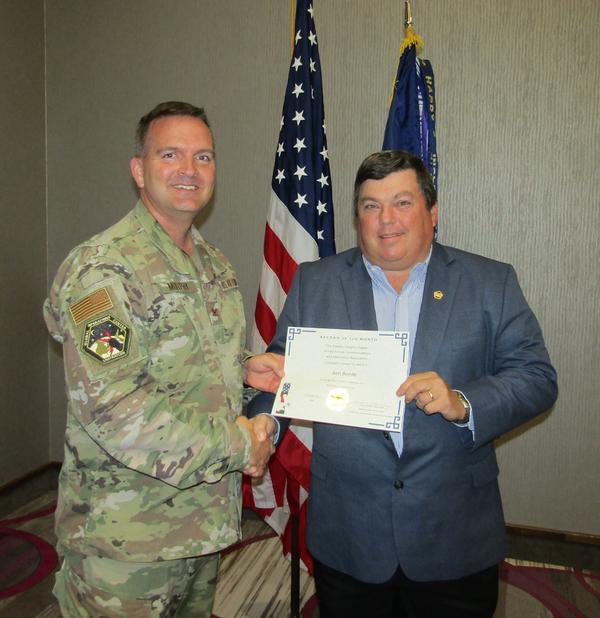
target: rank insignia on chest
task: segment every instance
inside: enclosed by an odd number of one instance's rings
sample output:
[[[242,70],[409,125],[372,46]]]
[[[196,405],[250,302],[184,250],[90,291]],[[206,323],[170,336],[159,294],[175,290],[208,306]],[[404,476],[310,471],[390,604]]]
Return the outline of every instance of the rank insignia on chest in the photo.
[[[86,324],[83,335],[82,347],[84,352],[101,363],[108,363],[124,357],[128,354],[131,336],[131,328],[119,320],[108,314],[102,317],[92,320]]]
[[[221,309],[218,302],[216,303],[207,303],[208,314],[210,317],[210,321],[214,324],[218,323],[221,319]]]

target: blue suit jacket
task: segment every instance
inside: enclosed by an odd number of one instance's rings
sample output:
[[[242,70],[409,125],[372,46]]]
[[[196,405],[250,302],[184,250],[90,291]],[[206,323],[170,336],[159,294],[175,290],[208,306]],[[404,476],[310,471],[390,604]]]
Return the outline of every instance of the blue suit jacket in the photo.
[[[473,406],[475,423],[475,440],[471,431],[444,420],[441,415],[427,416],[412,403],[405,408],[403,455],[399,458],[387,433],[315,422],[307,532],[309,549],[318,561],[365,582],[386,582],[400,565],[410,579],[424,581],[460,578],[500,562],[505,555],[505,529],[497,478],[499,473],[492,441],[553,405],[557,395],[556,374],[550,362],[538,322],[524,298],[512,266],[434,243],[426,279],[410,373],[436,370],[452,387],[463,391]],[[298,268],[269,350],[284,353],[287,326],[363,329],[377,329],[371,282],[357,248]],[[250,405],[250,415],[270,408],[271,395],[262,394]],[[435,290],[443,293],[442,299],[434,299]]]

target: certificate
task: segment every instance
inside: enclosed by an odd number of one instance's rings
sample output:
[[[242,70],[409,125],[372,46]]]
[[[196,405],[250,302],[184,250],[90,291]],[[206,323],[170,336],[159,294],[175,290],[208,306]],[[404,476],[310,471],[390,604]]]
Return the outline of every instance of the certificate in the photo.
[[[404,399],[396,395],[397,388],[407,378],[409,354],[409,334],[405,332],[288,327],[286,342],[284,376],[278,389],[272,410],[273,416],[330,423],[365,428],[392,431],[399,431],[402,427],[404,411]]]

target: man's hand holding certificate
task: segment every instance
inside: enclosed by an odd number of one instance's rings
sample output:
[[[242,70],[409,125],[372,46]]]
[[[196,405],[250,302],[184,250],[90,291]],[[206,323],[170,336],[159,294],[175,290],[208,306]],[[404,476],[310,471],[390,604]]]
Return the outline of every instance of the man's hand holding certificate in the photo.
[[[409,354],[408,333],[399,332],[290,327],[287,334],[285,357],[285,374],[277,392],[272,412],[274,416],[338,424],[365,428],[396,431],[401,430],[404,411],[404,399],[396,395],[397,388],[407,377]]]

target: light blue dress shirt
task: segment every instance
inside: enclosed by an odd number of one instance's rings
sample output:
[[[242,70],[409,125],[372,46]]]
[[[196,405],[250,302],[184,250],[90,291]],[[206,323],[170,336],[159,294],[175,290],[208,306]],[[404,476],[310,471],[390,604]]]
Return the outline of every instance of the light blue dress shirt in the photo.
[[[373,264],[363,255],[364,264],[371,279],[376,317],[378,330],[397,331],[409,332],[409,361],[407,369],[410,375],[410,367],[421,306],[427,270],[431,253],[431,249],[425,261],[418,263],[410,270],[409,277],[398,294],[388,280],[382,268]],[[398,454],[400,457],[403,449],[403,432],[389,432]]]
[[[409,276],[400,293],[396,292],[389,282],[384,272],[380,267],[370,263],[363,253],[362,258],[368,273],[371,279],[378,330],[388,330],[409,332],[409,360],[407,371],[410,376],[410,367],[418,323],[427,271],[432,249],[430,249],[428,256],[423,262],[418,263],[411,269]],[[403,431],[398,432],[389,432],[399,457],[401,456],[403,449]],[[470,430],[474,436],[475,426],[472,408],[469,423],[454,423],[459,427],[463,427]]]

